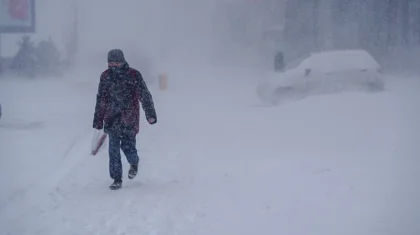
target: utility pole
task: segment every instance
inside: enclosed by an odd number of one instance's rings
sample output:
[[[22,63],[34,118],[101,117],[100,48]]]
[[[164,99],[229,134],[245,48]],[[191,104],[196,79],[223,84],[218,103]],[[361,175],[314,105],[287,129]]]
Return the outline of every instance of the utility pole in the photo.
[[[66,47],[67,51],[67,62],[69,66],[72,66],[75,62],[76,57],[78,50],[78,41],[79,37],[78,33],[79,29],[79,10],[78,3],[77,1],[73,1],[73,17],[70,28],[69,42],[68,40]]]
[[[4,73],[3,72],[3,64],[2,49],[2,34],[0,31],[0,74]],[[1,106],[0,108],[0,117],[1,115]]]

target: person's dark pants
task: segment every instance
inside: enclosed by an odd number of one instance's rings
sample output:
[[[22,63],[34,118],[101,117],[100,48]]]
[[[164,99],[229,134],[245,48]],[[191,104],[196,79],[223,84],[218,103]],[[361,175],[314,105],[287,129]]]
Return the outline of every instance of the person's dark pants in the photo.
[[[136,147],[136,136],[129,134],[120,135],[116,134],[109,134],[109,167],[110,177],[115,180],[122,180],[122,173],[123,171],[122,166],[120,149],[122,150],[128,161],[130,165],[138,165],[139,159]]]

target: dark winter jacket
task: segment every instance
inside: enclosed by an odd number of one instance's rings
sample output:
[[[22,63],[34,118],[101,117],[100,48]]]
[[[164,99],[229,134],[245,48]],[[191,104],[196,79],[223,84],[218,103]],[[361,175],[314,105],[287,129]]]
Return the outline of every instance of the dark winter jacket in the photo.
[[[93,124],[93,128],[100,129],[104,128],[105,133],[124,133],[137,134],[139,131],[139,123],[140,109],[139,100],[141,103],[147,119],[152,118],[157,121],[156,114],[152,97],[140,72],[132,68],[126,63],[125,63],[120,74],[116,73],[110,69],[105,70],[101,75],[98,89]]]

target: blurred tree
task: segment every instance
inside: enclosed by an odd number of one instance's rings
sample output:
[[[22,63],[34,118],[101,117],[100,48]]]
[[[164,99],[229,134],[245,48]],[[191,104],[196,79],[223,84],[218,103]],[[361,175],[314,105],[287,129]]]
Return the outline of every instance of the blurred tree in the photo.
[[[23,36],[21,40],[17,42],[19,49],[16,55],[13,59],[10,68],[12,72],[17,74],[20,75],[31,77],[35,77],[35,76],[37,72],[37,67],[36,63],[37,59],[36,51],[34,43],[31,40],[30,36]]]
[[[30,36],[23,36],[21,40],[17,42],[19,49],[17,53],[13,58],[10,67],[10,72],[11,72],[19,76],[31,77],[32,78],[40,75],[43,76],[56,76],[60,74],[62,67],[61,57],[59,51],[54,43],[51,39],[40,41],[37,46],[31,39]]]
[[[46,40],[41,41],[36,48],[36,59],[38,70],[38,75],[59,75],[61,70],[61,57],[59,52],[56,46],[52,40],[51,37],[48,41]]]

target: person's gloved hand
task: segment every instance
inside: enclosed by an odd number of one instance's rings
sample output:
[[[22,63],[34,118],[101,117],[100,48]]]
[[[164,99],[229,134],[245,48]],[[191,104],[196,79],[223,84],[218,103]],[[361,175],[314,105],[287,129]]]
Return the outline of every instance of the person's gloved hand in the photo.
[[[157,122],[156,118],[148,118],[147,121],[150,122],[148,123],[152,125],[156,123]]]

